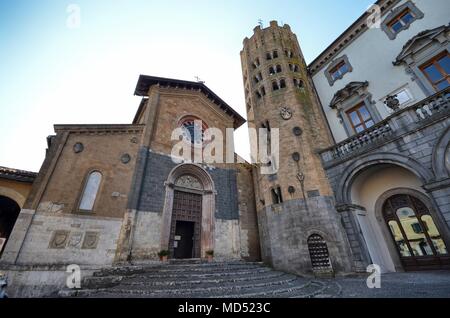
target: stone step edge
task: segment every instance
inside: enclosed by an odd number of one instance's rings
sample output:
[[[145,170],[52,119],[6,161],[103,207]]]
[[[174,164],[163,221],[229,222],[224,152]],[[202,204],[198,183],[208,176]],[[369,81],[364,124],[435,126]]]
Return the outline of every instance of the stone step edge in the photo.
[[[284,273],[276,272],[273,274],[261,277],[256,275],[250,276],[246,276],[238,278],[232,278],[198,280],[172,281],[167,282],[167,281],[142,282],[135,282],[121,281],[120,284],[128,286],[133,285],[138,285],[146,283],[149,284],[146,286],[175,286],[180,285],[182,286],[192,284],[194,285],[204,283],[224,283],[228,282],[232,283],[235,282],[250,281],[266,279],[271,279],[281,277],[287,275]]]
[[[184,289],[166,290],[148,290],[150,291],[136,290],[113,289],[107,288],[91,289],[69,290],[65,289],[58,292],[58,296],[62,297],[91,296],[101,293],[114,294],[134,295],[147,296],[152,296],[157,297],[156,293],[157,294],[161,294],[172,295],[182,294],[186,295],[187,293],[196,292],[210,292],[220,290],[227,291],[239,290],[251,288],[256,288],[280,285],[294,281],[298,278],[296,277],[295,277],[281,281],[276,281],[269,284],[265,283],[248,285],[238,286],[232,286],[223,288],[219,287],[201,288],[192,289],[188,290]],[[222,296],[213,296],[209,298],[222,298]],[[264,295],[264,292],[259,294]]]
[[[231,286],[205,287],[201,288],[181,289],[159,289],[149,290],[135,289],[131,290],[121,289],[109,289],[110,293],[118,290],[124,293],[132,293],[136,292],[145,294],[148,293],[152,295],[155,294],[181,295],[192,294],[199,292],[203,292],[210,293],[217,291],[229,291],[245,289],[254,288],[260,288],[264,287],[275,286],[289,283],[296,280],[298,278],[294,276],[286,279],[273,281],[269,282],[264,282],[255,284],[251,284]]]
[[[268,296],[275,296],[288,293],[296,292],[318,283],[321,285],[324,283],[312,281],[308,281],[308,282],[299,286],[295,286],[287,288],[273,290],[269,292],[246,293],[237,295],[223,295],[214,297],[214,296],[208,298],[216,298],[220,299],[227,298],[252,298]],[[311,298],[323,291],[325,287],[321,287],[318,291],[314,291],[313,293],[306,294],[295,297],[297,298]],[[289,298],[294,298],[293,296]]]
[[[120,276],[124,276],[131,277],[137,275],[147,275],[145,274],[153,275],[157,275],[157,273],[160,273],[164,275],[158,275],[160,277],[165,275],[163,274],[172,274],[176,275],[178,273],[185,275],[199,275],[199,273],[203,272],[203,274],[223,274],[222,271],[223,270],[228,273],[235,274],[243,273],[265,271],[269,271],[273,269],[267,267],[261,266],[259,267],[246,267],[230,269],[224,268],[223,269],[215,268],[215,270],[207,270],[201,269],[188,271],[180,269],[162,270],[155,269],[151,270],[142,270],[131,272],[102,273],[101,275],[95,273],[90,277],[94,277],[101,278],[99,277]]]

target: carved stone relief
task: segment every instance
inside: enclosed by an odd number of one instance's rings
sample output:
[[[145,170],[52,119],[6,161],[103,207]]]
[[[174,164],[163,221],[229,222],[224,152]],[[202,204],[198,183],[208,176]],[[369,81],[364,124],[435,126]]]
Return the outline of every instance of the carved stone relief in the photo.
[[[82,249],[96,249],[98,244],[99,238],[99,233],[97,232],[86,232],[86,234],[85,234],[82,246]]]
[[[66,247],[68,240],[70,232],[69,231],[61,230],[57,230],[56,232],[55,230],[50,241],[49,248],[54,249],[63,249]]]

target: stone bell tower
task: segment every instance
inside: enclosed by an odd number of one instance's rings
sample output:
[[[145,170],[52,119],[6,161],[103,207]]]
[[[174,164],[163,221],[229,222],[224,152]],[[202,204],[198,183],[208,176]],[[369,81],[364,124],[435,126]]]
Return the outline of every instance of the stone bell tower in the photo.
[[[288,25],[279,26],[276,21],[271,21],[268,28],[255,27],[253,37],[244,39],[241,57],[248,122],[250,128],[265,128],[269,130],[279,129],[279,160],[273,159],[269,164],[274,165],[276,173],[270,174],[262,174],[261,164],[256,163],[254,176],[262,255],[264,261],[271,263],[275,268],[297,273],[312,273],[344,271],[351,271],[350,251],[348,241],[335,208],[333,194],[317,151],[331,145],[331,137],[307,72],[307,68],[297,38]],[[272,139],[269,147],[276,141]]]

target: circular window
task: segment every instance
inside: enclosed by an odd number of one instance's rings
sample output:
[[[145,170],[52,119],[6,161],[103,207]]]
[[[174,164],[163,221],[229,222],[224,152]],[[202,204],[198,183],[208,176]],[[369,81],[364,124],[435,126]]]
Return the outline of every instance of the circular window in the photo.
[[[183,135],[185,139],[190,141],[192,144],[196,145],[200,145],[203,143],[207,126],[201,119],[194,117],[185,117],[181,122],[181,126],[183,130]]]

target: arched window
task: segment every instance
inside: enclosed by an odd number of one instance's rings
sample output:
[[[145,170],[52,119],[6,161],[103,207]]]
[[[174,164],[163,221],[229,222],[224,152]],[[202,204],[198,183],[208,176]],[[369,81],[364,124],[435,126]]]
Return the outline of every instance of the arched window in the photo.
[[[277,73],[281,73],[282,71],[281,65],[277,65],[276,67],[276,71]]]
[[[186,140],[189,140],[192,144],[199,145],[203,143],[204,139],[204,134],[208,127],[205,122],[198,118],[193,116],[189,116],[181,119],[180,125],[183,130],[183,134]]]
[[[280,82],[280,88],[285,88],[286,87],[286,83],[284,79],[281,79]]]
[[[273,59],[278,58],[278,51],[274,50],[276,51],[273,51]]]
[[[82,195],[79,207],[79,210],[89,211],[93,211],[95,201],[98,193],[102,178],[102,174],[98,171],[94,171],[89,174],[86,182]]]
[[[294,86],[298,88],[304,88],[304,82],[302,80],[298,79],[295,79],[294,77],[293,83],[294,81]]]
[[[275,70],[274,67],[271,66],[269,69],[269,75],[274,75],[275,74]]]
[[[278,82],[277,81],[273,81],[275,82],[272,82],[272,86],[274,92],[275,91],[279,90]]]

